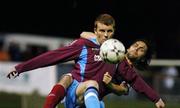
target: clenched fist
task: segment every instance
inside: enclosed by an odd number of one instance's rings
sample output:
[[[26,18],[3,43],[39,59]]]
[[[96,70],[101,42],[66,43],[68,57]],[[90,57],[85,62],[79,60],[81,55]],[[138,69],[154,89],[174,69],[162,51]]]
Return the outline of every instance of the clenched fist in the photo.
[[[15,77],[19,76],[19,73],[15,70],[11,71],[7,76],[7,78],[11,79],[12,77],[17,78]]]
[[[107,72],[104,74],[103,81],[105,84],[109,84],[111,82],[112,78],[112,76]]]

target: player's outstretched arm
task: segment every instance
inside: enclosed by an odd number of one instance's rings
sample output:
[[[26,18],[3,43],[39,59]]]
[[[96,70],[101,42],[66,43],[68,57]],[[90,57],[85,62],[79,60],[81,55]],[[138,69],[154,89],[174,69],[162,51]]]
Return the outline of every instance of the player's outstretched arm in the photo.
[[[104,75],[103,80],[103,81],[113,92],[114,93],[117,95],[119,95],[119,96],[124,94],[128,94],[128,90],[129,92],[128,88],[129,89],[126,83],[124,82],[123,82],[119,85],[112,82],[111,83],[112,77],[107,71]]]
[[[20,75],[19,74],[16,70],[11,71],[9,74],[8,72],[7,78],[11,79],[13,76],[15,78]]]
[[[132,88],[137,92],[143,94],[150,100],[156,104],[154,105],[158,108],[164,108],[165,104],[164,103],[157,92],[150,87],[141,77],[139,74],[137,74],[136,70],[128,63],[129,62],[125,60],[118,66],[119,76],[120,74],[123,78],[124,79],[128,82],[129,82]]]
[[[156,108],[165,108],[165,104],[162,99],[159,99],[155,104]]]

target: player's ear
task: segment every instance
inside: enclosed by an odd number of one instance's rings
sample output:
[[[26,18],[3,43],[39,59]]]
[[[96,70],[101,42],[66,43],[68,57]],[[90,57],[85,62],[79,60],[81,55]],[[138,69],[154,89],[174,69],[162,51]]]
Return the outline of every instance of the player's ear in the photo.
[[[94,33],[97,34],[97,28],[94,28]]]
[[[92,32],[87,32],[85,31],[81,33],[80,36],[82,38],[86,38],[87,39],[96,37],[96,35]]]

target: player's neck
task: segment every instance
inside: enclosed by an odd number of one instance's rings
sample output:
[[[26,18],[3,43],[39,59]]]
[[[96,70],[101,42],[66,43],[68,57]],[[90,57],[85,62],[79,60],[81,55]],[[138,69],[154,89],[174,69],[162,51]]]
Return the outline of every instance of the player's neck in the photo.
[[[132,65],[132,63],[128,57],[127,58],[127,54],[125,57],[127,61],[129,64],[130,65]]]
[[[96,36],[96,38],[97,44],[100,45],[101,45],[97,38]]]

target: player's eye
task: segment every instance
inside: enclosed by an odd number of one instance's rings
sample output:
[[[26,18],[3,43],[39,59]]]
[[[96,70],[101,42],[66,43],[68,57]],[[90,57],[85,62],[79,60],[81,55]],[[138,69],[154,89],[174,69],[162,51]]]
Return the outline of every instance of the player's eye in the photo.
[[[113,30],[109,30],[106,32],[111,33],[113,32]]]
[[[103,33],[104,32],[106,31],[102,29],[98,30]]]
[[[143,53],[145,53],[145,49],[142,47],[138,49],[140,50],[139,51]]]
[[[131,46],[136,47],[138,47],[138,45],[139,44],[135,43]]]

